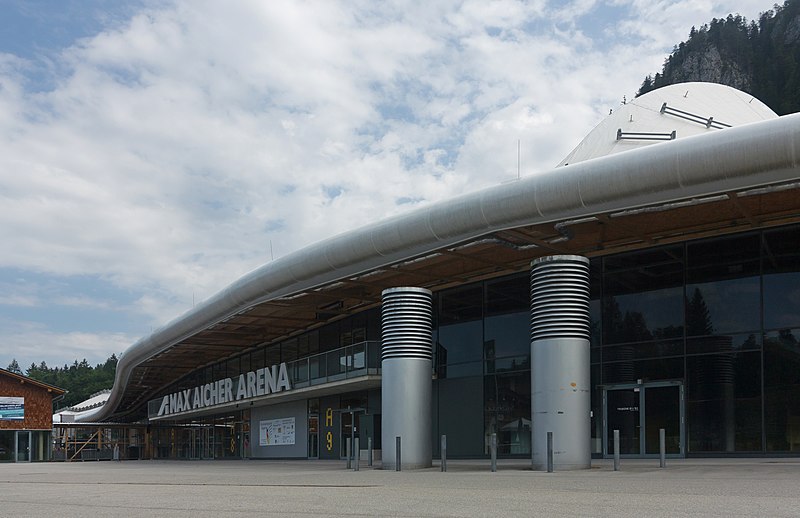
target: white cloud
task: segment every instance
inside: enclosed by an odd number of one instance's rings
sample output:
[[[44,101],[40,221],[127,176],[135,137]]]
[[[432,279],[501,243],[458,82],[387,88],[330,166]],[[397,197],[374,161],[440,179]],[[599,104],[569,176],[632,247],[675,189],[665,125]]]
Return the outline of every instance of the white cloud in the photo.
[[[96,275],[136,294],[130,310],[160,325],[264,262],[322,238],[410,208],[516,177],[517,140],[521,142],[523,175],[553,167],[625,95],[632,96],[646,74],[657,71],[668,50],[694,26],[735,9],[732,2],[615,2],[625,14],[605,37],[626,39],[598,45],[585,29],[591,14],[605,5],[588,0],[567,3],[473,0],[449,4],[410,1],[389,3],[309,1],[231,2],[197,1],[158,5],[50,57],[56,76],[51,90],[36,92],[24,89],[30,64],[11,55],[0,56],[0,266],[60,276]],[[68,350],[111,346],[112,353],[132,337],[73,332],[61,338]],[[88,307],[107,307],[107,300],[84,295],[63,302]],[[40,336],[33,331],[27,340],[39,353]],[[756,2],[736,2],[752,16]],[[23,297],[1,303],[24,305],[34,300]],[[22,333],[6,344],[25,347]]]

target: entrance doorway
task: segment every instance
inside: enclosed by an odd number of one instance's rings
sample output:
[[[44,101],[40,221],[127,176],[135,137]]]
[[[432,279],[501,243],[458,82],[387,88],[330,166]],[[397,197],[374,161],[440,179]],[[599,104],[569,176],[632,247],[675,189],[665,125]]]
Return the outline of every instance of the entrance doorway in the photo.
[[[685,457],[685,431],[684,386],[680,380],[607,386],[603,387],[603,455],[607,458],[614,455],[613,430],[619,430],[620,440],[620,455],[624,457],[656,457],[660,454],[659,437],[659,429],[665,429],[665,444],[667,457]]]
[[[16,462],[31,462],[31,431],[17,431],[15,435],[15,448],[16,456],[15,458]]]

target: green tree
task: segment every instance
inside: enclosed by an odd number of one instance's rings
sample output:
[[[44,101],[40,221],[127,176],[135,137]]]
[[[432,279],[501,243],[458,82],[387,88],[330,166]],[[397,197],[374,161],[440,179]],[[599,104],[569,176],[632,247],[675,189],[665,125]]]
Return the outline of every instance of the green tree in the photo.
[[[15,358],[14,357],[8,366],[7,365],[7,370],[14,373],[18,374],[22,374],[19,364]]]

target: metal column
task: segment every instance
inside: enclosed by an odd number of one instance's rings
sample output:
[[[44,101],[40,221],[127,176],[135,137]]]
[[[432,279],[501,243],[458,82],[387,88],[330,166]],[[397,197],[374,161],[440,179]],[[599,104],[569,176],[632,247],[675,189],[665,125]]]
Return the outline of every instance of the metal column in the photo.
[[[547,432],[552,432],[558,439],[558,449],[553,452],[553,464],[557,470],[586,469],[591,467],[589,309],[589,261],[586,257],[565,255],[540,258],[531,264],[531,317],[532,469],[543,470],[547,468]]]
[[[432,393],[432,293],[424,288],[403,287],[383,290],[382,297],[382,418],[383,469],[395,469],[395,437],[402,437],[402,464],[405,469],[427,468],[432,466],[432,419],[431,415]]]

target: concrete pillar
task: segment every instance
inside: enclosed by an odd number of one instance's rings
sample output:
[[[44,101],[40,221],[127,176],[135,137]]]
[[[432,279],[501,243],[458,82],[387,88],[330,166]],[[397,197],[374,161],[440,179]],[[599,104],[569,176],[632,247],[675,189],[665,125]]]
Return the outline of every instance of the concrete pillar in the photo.
[[[589,261],[586,257],[566,255],[545,257],[535,260],[531,265],[531,318],[532,468],[543,471],[547,466],[547,433],[552,431],[554,444],[553,463],[556,470],[586,469],[591,468],[590,371],[589,316]]]
[[[431,423],[432,385],[432,294],[428,289],[409,287],[385,289],[382,294],[382,449],[383,469],[395,469],[396,460],[396,438],[401,437],[402,469],[428,468],[432,466],[432,427]]]

